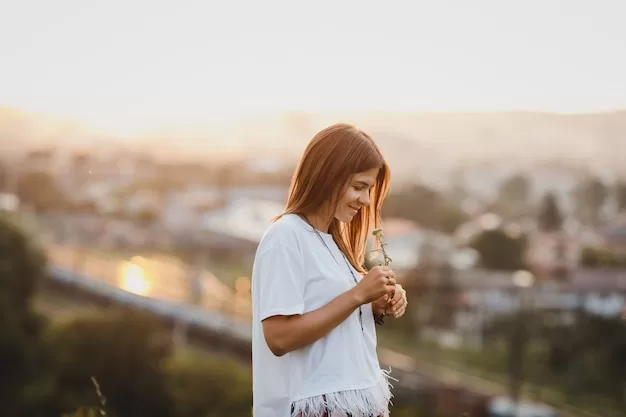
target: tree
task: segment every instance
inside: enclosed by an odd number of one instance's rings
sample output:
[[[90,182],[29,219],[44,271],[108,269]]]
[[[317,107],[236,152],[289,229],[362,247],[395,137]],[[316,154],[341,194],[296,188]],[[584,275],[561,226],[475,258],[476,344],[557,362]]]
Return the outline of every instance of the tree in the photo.
[[[490,209],[506,218],[518,218],[524,215],[528,210],[528,206],[531,190],[531,184],[529,178],[521,174],[516,174],[504,180],[500,185],[498,196]]]
[[[9,216],[0,214],[0,371],[3,382],[0,386],[0,415],[8,417],[18,416],[25,407],[26,390],[36,380],[40,358],[40,337],[44,324],[44,320],[34,312],[31,306],[31,301],[39,285],[45,274],[46,262],[43,252]]]
[[[521,205],[526,205],[528,201],[532,187],[529,178],[521,174],[515,174],[502,182],[499,188],[499,193],[500,197]]]
[[[574,196],[576,203],[576,208],[579,216],[584,222],[595,225],[599,223],[601,216],[601,210],[605,203],[609,193],[607,187],[599,178],[593,177],[587,177],[574,189]]]
[[[540,229],[547,232],[562,230],[561,229],[563,222],[563,218],[557,202],[556,196],[553,192],[549,192],[544,195],[539,212],[538,224]]]
[[[481,352],[481,357],[492,355],[491,363],[496,359],[498,350],[506,346],[506,361],[493,370],[497,372],[506,369],[510,378],[510,390],[513,395],[521,390],[523,380],[532,383],[536,389],[542,387],[553,387],[564,393],[569,404],[601,412],[602,409],[613,411],[610,415],[623,415],[626,410],[626,399],[623,392],[626,382],[626,322],[618,317],[604,317],[587,313],[581,308],[576,313],[576,325],[563,320],[559,312],[528,308],[524,308],[517,312],[497,317],[489,322],[486,329],[490,336],[489,353]]]
[[[383,216],[396,217],[414,221],[418,223],[426,228],[439,231],[446,233],[451,233],[455,231],[457,227],[465,221],[466,217],[460,209],[450,201],[443,197],[439,192],[425,185],[414,185],[391,193],[386,200],[383,210]]]
[[[522,269],[524,264],[525,237],[513,237],[508,235],[504,230],[498,229],[487,230],[476,236],[469,245],[479,253],[481,266],[487,269],[512,271]]]
[[[137,221],[143,224],[152,224],[158,220],[159,218],[159,214],[154,210],[147,208],[145,208],[136,213],[135,214],[134,216]]]
[[[626,213],[626,180],[620,178],[615,185],[616,203],[618,211],[622,213]]]
[[[4,161],[0,161],[0,192],[4,191],[8,191],[9,185],[9,175],[10,177],[9,169]]]
[[[611,251],[610,249],[599,247],[585,247],[581,252],[581,258],[580,262],[582,266],[589,268],[622,268],[626,267],[626,254],[619,251]]]
[[[40,212],[61,209],[65,209],[69,206],[67,198],[52,176],[46,173],[40,172],[27,172],[18,178],[17,183],[17,189],[16,193],[22,202],[31,206],[36,212]]]
[[[444,263],[436,268],[435,275],[434,290],[432,299],[428,300],[432,306],[432,313],[430,325],[440,328],[449,329],[453,328],[455,317],[458,307],[458,301],[460,297],[460,289],[458,285],[453,267],[449,263]]]
[[[622,405],[626,405],[626,398],[624,398],[624,388],[626,381],[626,324],[617,317],[603,317],[587,314],[583,314],[576,326],[567,325],[563,324],[547,333],[546,341],[548,345],[548,368],[551,373],[562,381],[571,397],[578,396],[582,394],[593,394],[611,398]]]
[[[56,381],[58,405],[60,409],[67,412],[82,407],[99,406],[99,401],[91,381],[92,376],[97,380],[107,401],[107,412],[109,416],[166,417],[171,415],[171,402],[167,390],[167,382],[161,364],[170,356],[172,349],[170,336],[156,318],[138,313],[118,312],[102,314],[94,315],[84,315],[67,322],[59,323],[50,329],[48,339]]]

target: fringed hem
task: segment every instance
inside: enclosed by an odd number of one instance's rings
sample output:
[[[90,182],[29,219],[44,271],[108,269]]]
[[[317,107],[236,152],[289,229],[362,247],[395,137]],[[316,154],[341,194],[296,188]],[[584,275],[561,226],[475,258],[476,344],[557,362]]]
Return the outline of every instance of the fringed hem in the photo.
[[[381,370],[381,375],[380,382],[374,386],[366,389],[341,391],[302,399],[294,402],[292,409],[291,417],[324,417],[327,410],[331,416],[335,413],[350,415],[357,417],[383,416],[388,417],[392,395],[391,390],[393,387],[391,380],[398,381],[390,376],[390,370]]]

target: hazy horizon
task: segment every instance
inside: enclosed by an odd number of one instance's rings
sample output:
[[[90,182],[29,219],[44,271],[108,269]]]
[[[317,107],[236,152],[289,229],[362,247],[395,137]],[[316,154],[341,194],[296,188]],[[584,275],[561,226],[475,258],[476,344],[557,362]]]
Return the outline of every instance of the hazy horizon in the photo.
[[[376,111],[401,112],[460,112],[529,111],[579,113],[626,109],[626,60],[620,52],[626,46],[625,3],[620,0],[549,2],[535,0],[512,4],[495,0],[435,2],[398,1],[384,4],[368,1],[317,2],[311,5],[275,0],[261,3],[239,0],[215,5],[204,2],[123,2],[89,3],[70,0],[47,3],[26,0],[4,6],[0,18],[0,52],[5,59],[0,70],[0,105],[66,117],[95,132],[129,137],[154,130],[180,129],[200,124],[218,125],[223,121],[291,111],[352,112]]]

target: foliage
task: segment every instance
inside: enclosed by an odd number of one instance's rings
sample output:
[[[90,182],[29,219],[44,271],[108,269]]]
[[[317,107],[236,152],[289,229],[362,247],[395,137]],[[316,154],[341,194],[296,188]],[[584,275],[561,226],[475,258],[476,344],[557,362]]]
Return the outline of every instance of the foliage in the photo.
[[[553,192],[549,192],[544,195],[539,212],[538,223],[540,229],[544,231],[557,231],[561,229],[563,222],[563,216],[557,202],[556,196]]]
[[[584,179],[574,190],[574,199],[576,202],[576,211],[579,218],[585,223],[595,225],[599,224],[601,217],[601,209],[605,203],[609,195],[608,187],[598,178],[591,176]]]
[[[167,390],[165,374],[161,366],[171,353],[171,342],[161,325],[156,319],[136,313],[122,312],[113,312],[96,316],[82,316],[53,326],[49,331],[47,340],[53,362],[52,366],[56,381],[56,396],[60,409],[67,411],[86,406],[98,406],[100,401],[91,383],[92,376],[97,380],[108,402],[108,413],[112,416],[128,416],[139,417],[170,416],[171,405]]]
[[[626,180],[622,178],[617,181],[615,185],[615,194],[617,207],[618,211],[622,212],[626,212]]]
[[[251,416],[252,388],[250,367],[224,357],[194,354],[172,355],[170,336],[156,319],[142,314],[119,311],[70,319],[52,326],[47,335],[47,344],[52,361],[51,368],[55,377],[53,399],[47,409],[74,417],[84,411],[88,415],[99,407],[105,410],[108,417],[143,416],[184,417],[247,417]],[[97,382],[96,389],[92,383],[93,377]]]
[[[9,169],[6,163],[5,162],[0,160],[0,190],[5,190],[10,188],[10,183],[9,185],[10,178],[10,174]]]
[[[529,178],[521,174],[516,174],[502,181],[499,187],[497,198],[489,208],[489,211],[496,213],[505,218],[512,219],[517,219],[522,217],[529,212],[529,200],[532,187]]]
[[[483,268],[494,270],[499,270],[512,271],[524,268],[524,254],[526,243],[525,237],[517,237],[511,236],[501,229],[494,229],[484,231],[473,239],[470,246],[478,252],[480,256],[480,263]]]
[[[517,204],[523,205],[527,203],[532,190],[532,186],[528,177],[518,173],[506,179],[500,184],[499,191],[501,198],[512,201]]]
[[[44,212],[70,208],[71,204],[63,191],[52,176],[43,172],[34,171],[25,173],[18,178],[16,187],[18,196],[23,203],[32,207],[35,212]]]
[[[386,199],[382,214],[386,217],[396,217],[414,221],[426,228],[447,233],[453,233],[466,219],[465,214],[455,205],[438,192],[431,188],[424,185],[414,185],[391,193]]]
[[[417,299],[411,298],[413,304],[420,310],[418,314],[420,322],[418,325],[443,329],[449,329],[454,326],[455,314],[457,312],[460,289],[457,282],[454,269],[447,264],[437,266],[426,266],[420,270],[422,277],[422,284],[421,293]],[[416,288],[411,288],[415,294]]]
[[[247,417],[251,416],[252,396],[252,381],[250,368],[227,358],[192,355],[186,355],[169,358],[165,367],[167,374],[169,391],[172,397],[175,407],[173,415],[177,417]]]
[[[626,267],[626,254],[609,250],[601,247],[587,247],[582,249],[580,262],[582,267],[595,268],[622,268]]]
[[[28,396],[31,385],[37,378],[37,373],[40,362],[40,335],[45,323],[32,309],[30,301],[45,273],[46,263],[45,257],[41,249],[34,245],[27,234],[9,216],[0,214],[0,368],[3,382],[0,386],[0,415],[10,417],[18,415],[18,411],[23,409],[25,400]]]
[[[522,312],[500,317],[490,322],[485,329],[487,343],[482,350],[464,354],[462,361],[473,363],[482,368],[514,378],[518,381],[527,380],[534,385],[536,392],[558,390],[562,392],[563,401],[599,412],[601,407],[612,410],[626,411],[626,399],[623,394],[626,383],[626,323],[618,317],[604,317],[578,312],[575,324],[560,320],[558,314],[524,309]]]
[[[138,222],[146,224],[151,224],[155,222],[159,219],[159,215],[156,211],[149,209],[143,209],[136,213],[134,217]]]
[[[577,396],[582,394],[606,396],[626,407],[626,398],[623,391],[626,386],[626,324],[617,318],[608,318],[592,315],[582,314],[579,318],[578,329],[563,325],[553,329],[548,340],[549,345],[548,354],[548,370],[567,387],[569,396]]]

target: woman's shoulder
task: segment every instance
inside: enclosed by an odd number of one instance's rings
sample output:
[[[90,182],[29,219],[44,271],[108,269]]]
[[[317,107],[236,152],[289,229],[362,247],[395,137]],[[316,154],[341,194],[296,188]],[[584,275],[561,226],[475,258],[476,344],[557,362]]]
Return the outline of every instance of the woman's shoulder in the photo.
[[[307,231],[304,221],[297,215],[293,214],[285,214],[269,226],[263,236],[260,243],[261,246],[279,244],[294,245],[298,245],[302,235]]]

